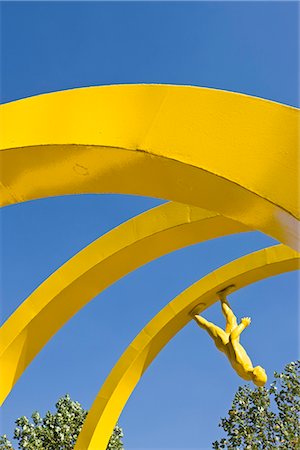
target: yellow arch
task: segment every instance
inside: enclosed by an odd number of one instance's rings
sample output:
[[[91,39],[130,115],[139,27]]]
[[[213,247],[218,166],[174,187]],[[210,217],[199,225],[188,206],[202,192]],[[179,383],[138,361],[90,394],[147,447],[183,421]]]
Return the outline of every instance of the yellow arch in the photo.
[[[5,205],[42,197],[67,194],[112,192],[145,195],[172,200],[216,211],[251,228],[260,230],[293,248],[297,248],[297,225],[300,217],[297,193],[297,160],[299,111],[291,107],[244,95],[210,89],[181,86],[155,85],[118,85],[79,89],[38,96],[2,105],[0,111],[3,128],[0,141],[1,185],[1,204]]]
[[[244,229],[257,229],[294,248],[299,248],[297,233],[300,214],[297,192],[297,160],[299,111],[294,108],[243,95],[209,89],[178,86],[133,85],[91,88],[53,93],[0,106],[0,120],[3,127],[0,140],[0,197],[2,206],[32,199],[64,194],[113,192],[155,196],[213,210],[232,220],[226,223],[229,231],[234,220],[244,225]],[[89,246],[78,260],[74,258],[43,283],[15,313],[3,328],[4,344],[3,356],[5,365],[12,373],[4,390],[4,396],[29,362],[39,350],[39,344],[33,337],[38,317],[39,325],[50,321],[60,298],[74,294],[83,281],[94,280],[94,256]],[[117,400],[114,389],[109,400],[98,397],[95,404],[104,407],[99,426],[93,429],[98,417],[90,414],[76,447],[80,448],[85,438],[89,443],[87,448],[93,448],[91,439],[96,439],[98,449],[98,431],[103,425],[105,433],[111,425],[111,418],[130,394],[130,389],[162,347],[188,320],[188,309],[175,300],[154,319],[124,356],[123,363],[130,363],[131,382],[126,372],[116,387],[122,400]],[[243,259],[247,267],[241,267],[235,262],[206,277],[211,283],[197,296],[202,298],[202,308],[212,303],[211,295],[225,283],[234,282],[239,287],[262,278],[295,268],[296,253],[280,246]],[[80,308],[82,300],[78,297],[71,307],[66,302],[55,319],[54,332]],[[114,281],[109,268],[112,243],[101,261],[102,269],[108,267],[107,280]],[[120,268],[128,255],[126,245],[115,252]],[[149,244],[149,251],[153,259],[167,249],[153,250]],[[52,336],[47,328],[38,330],[44,332],[44,343]],[[75,260],[81,264],[78,272],[72,264]],[[36,310],[35,295],[41,299]],[[97,290],[89,286],[88,296]],[[144,242],[154,239],[150,232]],[[131,352],[138,353],[138,357],[130,359]],[[136,257],[136,267],[144,262]],[[236,265],[237,273],[231,273],[231,268]],[[13,324],[18,331],[17,336],[12,331]],[[136,240],[136,250],[142,241]],[[65,285],[60,276],[67,277]],[[186,236],[181,242],[190,241]]]
[[[217,237],[235,233],[249,231],[244,225],[226,218],[216,213],[175,203],[167,203],[131,219],[102,236],[89,245],[64,264],[38,287],[19,307],[3,325],[0,329],[0,359],[1,375],[0,402],[2,403],[26,368],[53,335],[79,310],[104,289],[131,271],[165,254],[186,246]]]
[[[107,378],[99,392],[91,408],[75,446],[73,450],[105,450],[114,427],[128,399],[144,373],[154,359],[162,349],[192,318],[191,311],[201,312],[217,301],[217,292],[231,284],[235,284],[234,291],[255,282],[278,274],[297,269],[299,265],[300,254],[282,245],[278,245],[247,255],[219,268],[196,283],[183,292],[166,306],[152,319],[132,342],[123,354]]]

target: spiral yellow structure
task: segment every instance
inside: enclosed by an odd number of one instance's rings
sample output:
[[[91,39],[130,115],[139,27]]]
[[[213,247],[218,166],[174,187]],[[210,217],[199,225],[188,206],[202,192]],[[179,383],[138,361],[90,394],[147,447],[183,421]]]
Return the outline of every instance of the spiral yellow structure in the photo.
[[[297,156],[299,111],[294,108],[244,95],[210,89],[180,86],[154,85],[119,85],[78,89],[38,96],[6,104],[1,107],[0,120],[3,128],[0,139],[1,187],[1,204],[5,205],[43,197],[79,193],[125,193],[157,197],[216,211],[253,229],[257,229],[294,248],[299,244],[297,240],[297,222],[299,218],[299,203],[297,197]]]
[[[124,193],[150,196],[174,201],[134,218],[98,239],[68,261],[34,291],[0,329],[0,359],[2,374],[1,402],[5,398],[17,380],[35,356],[57,330],[85,304],[109,285],[136,268],[158,257],[184,246],[232,233],[259,230],[287,245],[268,249],[237,260],[206,277],[172,302],[145,328],[124,354],[97,397],[76,445],[77,450],[105,449],[111,430],[127,399],[144,371],[160,350],[190,319],[189,312],[200,302],[202,311],[214,301],[216,291],[234,282],[238,288],[269,276],[296,268],[299,248],[298,148],[299,132],[299,110],[272,102],[235,93],[193,87],[160,85],[120,85],[79,89],[38,96],[0,106],[1,133],[0,138],[0,200],[2,206],[49,196],[90,193]]]
[[[167,203],[138,216],[126,222],[93,242],[68,261],[40,285],[19,307],[3,325],[0,329],[0,364],[1,370],[0,401],[1,405],[26,368],[37,354],[54,334],[77,312],[104,289],[131,271],[163,255],[180,248],[213,238],[249,230],[244,225],[222,216],[199,208],[173,203]]]
[[[193,317],[191,311],[202,312],[218,300],[216,293],[226,286],[234,284],[233,292],[262,279],[299,268],[300,254],[282,245],[278,245],[248,255],[232,262],[211,273],[187,289],[162,309],[143,329],[125,351],[107,378],[97,396],[90,410],[82,430],[79,436],[74,450],[106,450],[113,428],[127,401],[136,386],[151,363],[163,348]]]

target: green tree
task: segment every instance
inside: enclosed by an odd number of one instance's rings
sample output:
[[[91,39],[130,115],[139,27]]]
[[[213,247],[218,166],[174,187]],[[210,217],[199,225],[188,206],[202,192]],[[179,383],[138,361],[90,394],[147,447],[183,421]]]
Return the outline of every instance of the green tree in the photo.
[[[18,448],[26,450],[71,450],[74,446],[88,412],[82,408],[79,402],[72,401],[69,395],[65,395],[64,397],[60,398],[56,404],[56,411],[53,415],[49,410],[43,419],[38,412],[34,412],[31,417],[32,421],[25,416],[18,418],[15,422],[17,426],[14,432],[14,437],[18,442]],[[116,425],[107,448],[109,450],[124,450],[122,441],[123,433],[120,427]],[[0,450],[9,450],[13,449],[11,442],[7,439],[6,435],[0,437]]]
[[[300,450],[300,360],[287,365],[282,373],[274,373],[275,380],[270,386],[270,388],[262,387],[253,389],[248,386],[239,387],[236,393],[230,410],[227,417],[222,419],[219,425],[226,432],[227,437],[213,443],[213,449],[218,450],[222,449],[235,450],[245,449],[250,450],[271,449]]]

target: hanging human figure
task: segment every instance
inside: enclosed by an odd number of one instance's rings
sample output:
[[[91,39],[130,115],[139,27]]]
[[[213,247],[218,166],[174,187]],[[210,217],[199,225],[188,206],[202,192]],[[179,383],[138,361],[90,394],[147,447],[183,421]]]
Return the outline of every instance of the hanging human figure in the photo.
[[[194,315],[194,318],[200,327],[206,330],[212,338],[217,348],[227,356],[231,365],[240,377],[248,381],[252,380],[254,384],[261,387],[264,386],[267,380],[267,376],[265,370],[260,366],[253,367],[252,363],[244,348],[240,343],[240,336],[243,330],[250,325],[251,320],[248,316],[241,319],[241,323],[238,325],[237,320],[227,300],[226,296],[227,288],[218,293],[221,303],[222,311],[226,320],[226,326],[225,331],[219,327],[199,315]]]

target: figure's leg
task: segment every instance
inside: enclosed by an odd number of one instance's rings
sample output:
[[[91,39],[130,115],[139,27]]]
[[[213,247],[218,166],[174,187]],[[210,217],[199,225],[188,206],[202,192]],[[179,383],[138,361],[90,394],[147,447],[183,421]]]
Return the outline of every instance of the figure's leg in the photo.
[[[244,317],[246,318],[242,318],[241,323],[231,332],[230,336],[230,340],[232,341],[238,339],[243,330],[250,325],[251,321],[252,320],[248,317]]]
[[[239,361],[239,363],[243,368],[244,371],[247,376],[248,377],[244,379],[252,379],[253,366],[251,360],[243,346],[240,343],[240,335],[245,328],[250,325],[251,320],[247,317],[242,319],[241,323],[234,329],[230,335],[229,339],[232,347],[233,352],[229,352],[234,361]]]
[[[216,344],[222,344],[226,345],[228,341],[228,335],[221,328],[210,322],[201,316],[195,314],[194,319],[198,324],[201,328],[205,329],[214,340]]]
[[[237,326],[237,320],[226,298],[227,297],[220,297],[222,310],[226,320],[226,326],[225,331],[230,334]]]

